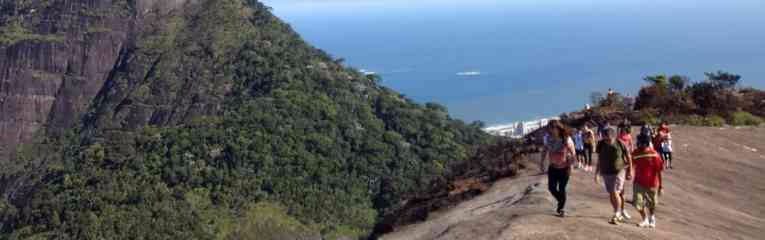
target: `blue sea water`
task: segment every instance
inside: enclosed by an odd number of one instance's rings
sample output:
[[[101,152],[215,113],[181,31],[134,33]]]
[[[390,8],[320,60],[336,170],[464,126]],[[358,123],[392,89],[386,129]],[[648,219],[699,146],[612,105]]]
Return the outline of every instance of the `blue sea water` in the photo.
[[[590,92],[612,89],[636,96],[643,76],[660,73],[685,75],[696,81],[703,80],[704,72],[723,70],[743,75],[742,85],[765,88],[765,0],[696,1],[686,0],[661,1],[657,0],[541,0],[481,0],[465,1],[443,0],[269,0],[265,3],[273,8],[275,14],[286,21],[309,42],[335,56],[345,58],[348,65],[380,73],[384,84],[420,102],[438,102],[448,107],[452,116],[468,121],[480,120],[492,124],[550,116],[577,109],[589,102]]]

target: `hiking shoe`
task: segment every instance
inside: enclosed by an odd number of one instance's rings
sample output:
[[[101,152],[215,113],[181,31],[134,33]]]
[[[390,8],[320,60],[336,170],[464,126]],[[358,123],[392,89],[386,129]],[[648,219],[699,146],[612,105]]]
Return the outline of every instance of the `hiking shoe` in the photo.
[[[628,220],[631,219],[631,216],[627,214],[627,212],[626,211],[622,211],[621,213],[621,217],[624,219]]]
[[[610,219],[609,223],[615,225],[619,225],[620,222],[624,220],[620,218],[622,217],[616,216],[615,216]]]
[[[638,227],[643,228],[649,228],[650,226],[650,224],[648,220],[647,219],[642,222],[638,224]]]
[[[563,218],[567,216],[567,214],[565,210],[560,210],[557,212],[559,217]]]
[[[649,221],[649,228],[656,228],[656,221],[655,217],[651,217]]]

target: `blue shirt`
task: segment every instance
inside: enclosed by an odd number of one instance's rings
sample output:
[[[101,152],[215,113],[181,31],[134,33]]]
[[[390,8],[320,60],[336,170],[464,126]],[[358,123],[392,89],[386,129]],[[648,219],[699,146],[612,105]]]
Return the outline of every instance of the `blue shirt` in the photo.
[[[577,131],[574,135],[574,139],[575,147],[577,150],[583,150],[584,148],[584,146],[583,135],[581,131]]]

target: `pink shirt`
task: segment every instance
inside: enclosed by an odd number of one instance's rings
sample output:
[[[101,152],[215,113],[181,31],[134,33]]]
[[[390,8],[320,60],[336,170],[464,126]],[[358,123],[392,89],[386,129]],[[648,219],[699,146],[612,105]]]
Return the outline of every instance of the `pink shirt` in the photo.
[[[628,133],[620,133],[619,138],[620,141],[626,146],[629,151],[633,151],[632,136]]]
[[[555,140],[552,140],[548,150],[549,152],[550,162],[553,167],[559,169],[566,168],[570,166],[571,162],[568,161],[567,155],[575,148],[573,140],[569,137],[565,138],[565,143],[558,142],[554,143]]]

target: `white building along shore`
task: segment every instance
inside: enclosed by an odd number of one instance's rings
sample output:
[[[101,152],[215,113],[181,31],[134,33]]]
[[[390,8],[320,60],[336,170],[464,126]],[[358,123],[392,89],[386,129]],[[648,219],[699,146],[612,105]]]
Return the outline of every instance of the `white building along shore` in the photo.
[[[550,118],[543,118],[538,120],[517,122],[486,127],[483,130],[491,135],[508,137],[513,138],[523,138],[527,134],[532,132],[547,125],[550,120],[559,120],[559,117],[554,117]]]

